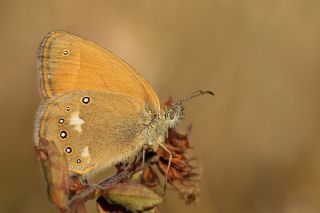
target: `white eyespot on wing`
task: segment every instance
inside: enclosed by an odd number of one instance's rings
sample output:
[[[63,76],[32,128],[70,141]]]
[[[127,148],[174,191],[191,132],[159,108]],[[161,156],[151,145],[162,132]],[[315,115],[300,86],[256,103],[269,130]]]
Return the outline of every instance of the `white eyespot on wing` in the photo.
[[[90,157],[89,149],[87,145],[83,150],[82,150],[80,155],[82,156],[80,157],[87,158],[85,157]]]
[[[82,131],[82,130],[81,126],[85,123],[84,120],[82,120],[79,116],[80,112],[78,110],[77,112],[73,112],[71,115],[69,122],[69,125],[72,125],[74,129],[75,130],[79,133],[83,132]]]

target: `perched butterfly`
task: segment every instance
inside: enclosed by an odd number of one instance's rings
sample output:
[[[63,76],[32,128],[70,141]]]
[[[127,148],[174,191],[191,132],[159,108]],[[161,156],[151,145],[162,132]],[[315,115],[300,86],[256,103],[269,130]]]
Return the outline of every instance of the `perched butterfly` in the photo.
[[[58,150],[66,155],[69,171],[76,174],[85,176],[110,167],[135,155],[146,145],[152,146],[156,150],[159,145],[168,151],[163,144],[169,128],[173,128],[182,117],[183,113],[182,103],[196,96],[204,94],[214,94],[209,91],[199,91],[188,97],[174,104],[169,108],[161,108],[157,95],[147,81],[137,72],[125,62],[107,50],[90,41],[64,31],[55,31],[48,34],[44,39],[39,50],[38,65],[40,80],[41,104],[36,123],[36,147],[39,143],[39,139],[43,138],[56,144]]]

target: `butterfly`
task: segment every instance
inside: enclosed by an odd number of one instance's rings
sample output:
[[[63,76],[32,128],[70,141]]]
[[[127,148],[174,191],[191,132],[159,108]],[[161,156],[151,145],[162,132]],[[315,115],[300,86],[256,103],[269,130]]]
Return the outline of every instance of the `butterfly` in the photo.
[[[63,31],[52,31],[44,38],[39,49],[38,58],[38,66],[41,102],[37,117],[35,132],[35,145],[39,146],[39,139],[43,138],[55,144],[60,152],[66,156],[69,171],[75,174],[85,176],[92,174],[113,166],[118,162],[122,162],[135,155],[145,146],[149,146],[156,150],[159,146],[168,151],[163,143],[167,135],[169,128],[173,128],[182,119],[184,112],[182,103],[194,97],[205,94],[214,94],[209,91],[198,91],[186,98],[177,102],[170,107],[161,107],[157,95],[146,80],[128,64],[111,52],[90,41],[73,34]]]

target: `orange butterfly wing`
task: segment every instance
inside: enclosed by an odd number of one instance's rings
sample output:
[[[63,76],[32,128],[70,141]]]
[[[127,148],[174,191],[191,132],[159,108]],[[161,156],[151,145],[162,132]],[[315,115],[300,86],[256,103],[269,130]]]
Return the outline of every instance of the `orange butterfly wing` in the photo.
[[[153,111],[158,112],[160,109],[159,99],[147,81],[129,65],[109,51],[92,42],[75,35],[62,31],[55,31],[48,34],[43,41],[39,50],[39,55],[40,87],[42,94],[42,98],[47,98],[54,97],[69,91],[82,90],[89,90],[111,92],[120,93],[132,96],[144,101]]]

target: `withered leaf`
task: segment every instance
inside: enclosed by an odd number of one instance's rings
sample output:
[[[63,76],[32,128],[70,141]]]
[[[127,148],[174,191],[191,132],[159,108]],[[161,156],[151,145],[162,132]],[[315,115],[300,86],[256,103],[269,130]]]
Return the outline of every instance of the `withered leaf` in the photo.
[[[148,209],[150,209],[159,204],[162,202],[162,197],[150,189],[140,184],[119,184],[109,188],[106,192],[104,192],[102,196],[110,203],[113,204],[118,204],[125,207],[130,210],[135,211],[142,211]]]
[[[61,211],[65,211],[68,207],[68,201],[69,203],[68,197],[69,193],[68,188],[68,174],[67,163],[65,157],[60,154],[55,144],[51,142],[44,139],[40,139],[39,143],[39,147],[37,147],[37,155],[40,156],[39,158],[43,167],[47,182],[48,186],[48,193],[51,200]]]

